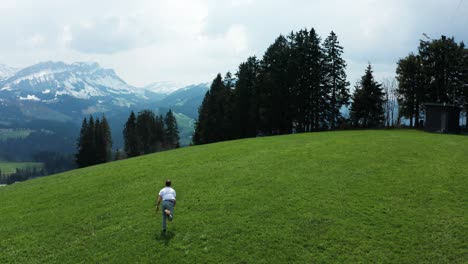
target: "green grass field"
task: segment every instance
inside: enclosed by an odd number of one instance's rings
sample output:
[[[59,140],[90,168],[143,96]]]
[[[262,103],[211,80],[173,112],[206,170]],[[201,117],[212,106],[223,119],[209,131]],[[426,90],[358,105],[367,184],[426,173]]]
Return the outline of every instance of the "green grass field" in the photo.
[[[42,163],[34,162],[12,162],[0,161],[0,170],[2,174],[7,174],[5,175],[11,174],[15,172],[17,168],[21,169],[28,168],[42,168],[43,164]]]
[[[417,131],[342,131],[249,139],[180,149],[73,171],[58,175],[41,178],[0,188],[0,263],[295,263],[468,263],[468,136],[430,134]],[[178,195],[174,222],[169,223],[167,235],[160,234],[161,217],[154,210],[155,199],[166,178],[171,178]]]

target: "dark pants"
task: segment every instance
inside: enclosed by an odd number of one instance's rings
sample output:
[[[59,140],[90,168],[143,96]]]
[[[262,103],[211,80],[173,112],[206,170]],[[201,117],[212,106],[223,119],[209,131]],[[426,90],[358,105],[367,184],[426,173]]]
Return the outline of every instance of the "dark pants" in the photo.
[[[166,218],[168,218],[168,217],[165,212],[166,209],[170,211],[173,218],[174,213],[173,215],[174,207],[174,203],[169,201],[163,201],[162,204],[162,228],[165,229],[166,229]],[[171,218],[170,220],[172,220]]]

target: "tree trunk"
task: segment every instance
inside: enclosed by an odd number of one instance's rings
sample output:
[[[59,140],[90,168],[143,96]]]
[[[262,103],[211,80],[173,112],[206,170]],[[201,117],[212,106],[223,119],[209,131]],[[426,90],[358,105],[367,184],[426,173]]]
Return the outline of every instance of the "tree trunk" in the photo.
[[[416,101],[415,117],[415,127],[418,128],[419,128],[419,103],[420,102]]]

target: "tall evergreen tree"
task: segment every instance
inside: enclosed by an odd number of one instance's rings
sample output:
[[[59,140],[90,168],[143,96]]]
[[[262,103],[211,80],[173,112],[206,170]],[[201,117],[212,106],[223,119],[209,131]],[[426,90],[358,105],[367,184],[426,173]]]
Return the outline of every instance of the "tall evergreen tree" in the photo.
[[[156,127],[157,127],[155,114],[149,110],[144,110],[139,112],[137,117],[136,128],[138,141],[140,142],[139,146],[141,147],[140,153],[144,154],[148,154],[156,151],[157,146],[157,142]]]
[[[447,38],[443,35],[440,39],[425,41],[421,40],[419,48],[419,54],[421,61],[424,78],[424,82],[427,90],[428,97],[427,99],[431,102],[449,103],[450,104],[460,105],[464,86],[462,77],[463,67],[463,63],[464,43],[457,44],[453,38]]]
[[[77,142],[77,146],[76,163],[79,168],[84,167],[88,165],[89,150],[89,146],[87,144],[87,137],[88,125],[87,118],[84,118],[82,124],[78,141]]]
[[[227,87],[220,74],[219,73],[212,83],[210,89],[207,93],[199,110],[199,117],[196,126],[193,138],[193,144],[203,144],[222,141],[225,140],[232,139],[232,131],[226,130],[229,126],[226,122],[230,120],[229,115],[232,103],[231,88]]]
[[[135,157],[139,155],[140,155],[140,149],[136,127],[136,117],[134,112],[132,111],[124,127],[123,133],[124,137],[124,148],[125,152],[128,157]]]
[[[178,148],[179,146],[179,137],[178,133],[179,133],[176,119],[171,110],[169,110],[166,114],[164,121],[166,130],[165,133],[166,141],[169,148]]]
[[[341,117],[340,110],[343,105],[348,105],[350,96],[348,87],[349,83],[346,79],[346,63],[342,57],[343,49],[339,44],[336,34],[332,31],[323,44],[324,50],[324,88],[328,94],[327,98],[330,98],[329,107],[329,125],[331,129],[336,129],[337,120]]]
[[[96,129],[94,117],[90,114],[88,128],[86,134],[86,143],[88,147],[89,151],[88,158],[88,165],[86,166],[89,166],[97,164],[96,157],[96,140],[95,127]]]
[[[85,117],[83,121],[77,145],[76,164],[77,162],[78,167],[84,167],[106,162],[110,160],[112,144],[110,129],[106,119],[103,117],[102,121],[98,118],[95,120],[90,114],[89,123]]]
[[[399,60],[396,72],[397,73],[398,87],[397,91],[398,95],[398,102],[401,115],[405,117],[409,118],[411,128],[414,123],[417,127],[420,114],[421,106],[426,100],[426,96],[425,87],[421,63],[420,57],[413,54],[411,54],[403,59]]]
[[[322,86],[323,82],[323,66],[322,62],[324,54],[320,42],[320,38],[313,28],[309,31],[305,29],[295,33],[291,33],[290,38],[291,44],[290,73],[294,81],[292,88],[292,103],[295,109],[295,117],[296,131],[300,132],[316,130],[323,128],[326,123],[326,113],[329,99]]]
[[[368,128],[376,127],[383,124],[384,120],[384,107],[385,99],[383,90],[381,85],[374,80],[371,65],[369,64],[364,75],[362,77],[360,82],[355,86],[355,90],[352,99],[350,114],[354,125],[357,126]]]
[[[105,145],[104,144],[104,138],[100,119],[98,118],[97,117],[94,126],[94,135],[95,141],[93,157],[94,155],[94,163],[96,164],[105,163],[106,154],[102,152],[101,146]]]
[[[154,148],[153,152],[155,152],[163,150],[170,148],[171,147],[166,146],[166,133],[164,125],[164,117],[161,115],[157,115],[156,117],[155,115],[154,132]]]
[[[259,72],[256,77],[258,90],[259,117],[260,129],[262,133],[267,135],[276,134],[286,134],[292,132],[293,116],[292,112],[290,87],[291,85],[291,79],[288,73],[288,66],[290,55],[290,45],[288,41],[284,36],[280,35],[270,47],[268,48],[260,62]]]
[[[96,136],[96,155],[97,163],[104,163],[112,160],[112,138],[110,128],[106,118],[103,116],[101,121],[96,121],[96,126],[95,130]]]
[[[259,63],[256,57],[249,57],[246,62],[240,63],[237,74],[236,72],[237,78],[235,93],[234,97],[236,109],[236,115],[235,119],[236,123],[236,137],[239,138],[252,137],[256,136],[258,120],[258,103],[256,87],[256,83],[259,67]]]
[[[211,96],[210,91],[207,91],[201,104],[198,111],[198,118],[195,124],[195,128],[194,133],[192,139],[193,144],[197,145],[204,144],[208,143],[207,138],[207,132],[209,123],[208,123],[210,116],[209,110],[209,106],[211,103]]]
[[[463,71],[463,78],[464,86],[462,94],[462,100],[465,112],[465,125],[468,129],[468,49],[465,48],[463,54],[463,67],[462,65]]]
[[[222,108],[223,113],[222,124],[222,140],[229,140],[237,138],[235,118],[236,109],[235,108],[234,89],[237,82],[237,79],[233,77],[231,73],[227,72],[225,75],[224,80],[225,89],[223,89],[223,92],[219,95],[220,99],[223,103]]]

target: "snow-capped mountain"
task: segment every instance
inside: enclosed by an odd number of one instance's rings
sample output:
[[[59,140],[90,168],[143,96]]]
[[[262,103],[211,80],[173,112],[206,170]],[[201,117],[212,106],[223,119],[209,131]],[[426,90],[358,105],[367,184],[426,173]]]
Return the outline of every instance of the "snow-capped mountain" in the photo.
[[[96,63],[87,63],[79,62],[71,64],[60,62],[44,62],[23,69],[17,72],[12,76],[0,81],[0,103],[4,106],[16,106],[23,115],[34,118],[60,121],[79,120],[84,115],[99,113],[110,113],[126,111],[130,108],[143,106],[147,103],[161,99],[161,95],[156,93],[129,85],[124,81],[111,69],[103,69]]]
[[[147,90],[160,94],[168,95],[186,86],[187,85],[185,85],[181,83],[177,83],[169,81],[163,81],[159,82],[156,82],[148,85],[143,88]]]
[[[0,91],[7,91],[17,99],[22,100],[30,100],[51,103],[58,102],[64,97],[72,97],[78,99],[85,99],[98,98],[102,101],[111,99],[114,104],[128,107],[136,103],[135,98],[148,99],[145,94],[145,90],[132,87],[117,76],[113,70],[101,68],[97,63],[80,63],[66,64],[62,62],[44,62],[28,67],[17,72],[13,75],[0,82]]]
[[[168,82],[163,82],[153,86],[153,89],[138,88],[128,84],[123,80],[111,69],[104,69],[96,63],[85,63],[81,62],[69,64],[61,62],[44,62],[19,70],[11,70],[6,66],[1,68],[4,78],[0,80],[0,136],[3,129],[24,129],[35,132],[26,138],[11,143],[0,142],[0,148],[13,147],[16,154],[18,149],[23,149],[21,158],[26,152],[32,154],[39,151],[64,151],[62,147],[70,150],[74,149],[74,144],[83,118],[92,115],[96,117],[104,114],[110,124],[115,147],[123,147],[122,129],[131,111],[138,112],[144,109],[150,109],[159,114],[164,114],[170,109],[181,119],[180,128],[181,141],[188,143],[193,132],[193,125],[198,115],[198,109],[208,88],[208,84],[193,85],[184,87]],[[48,141],[56,139],[57,147],[50,143],[45,146],[39,144],[49,137]]]
[[[4,80],[12,76],[17,72],[20,70],[20,69],[7,66],[8,65],[0,64],[0,81]]]

